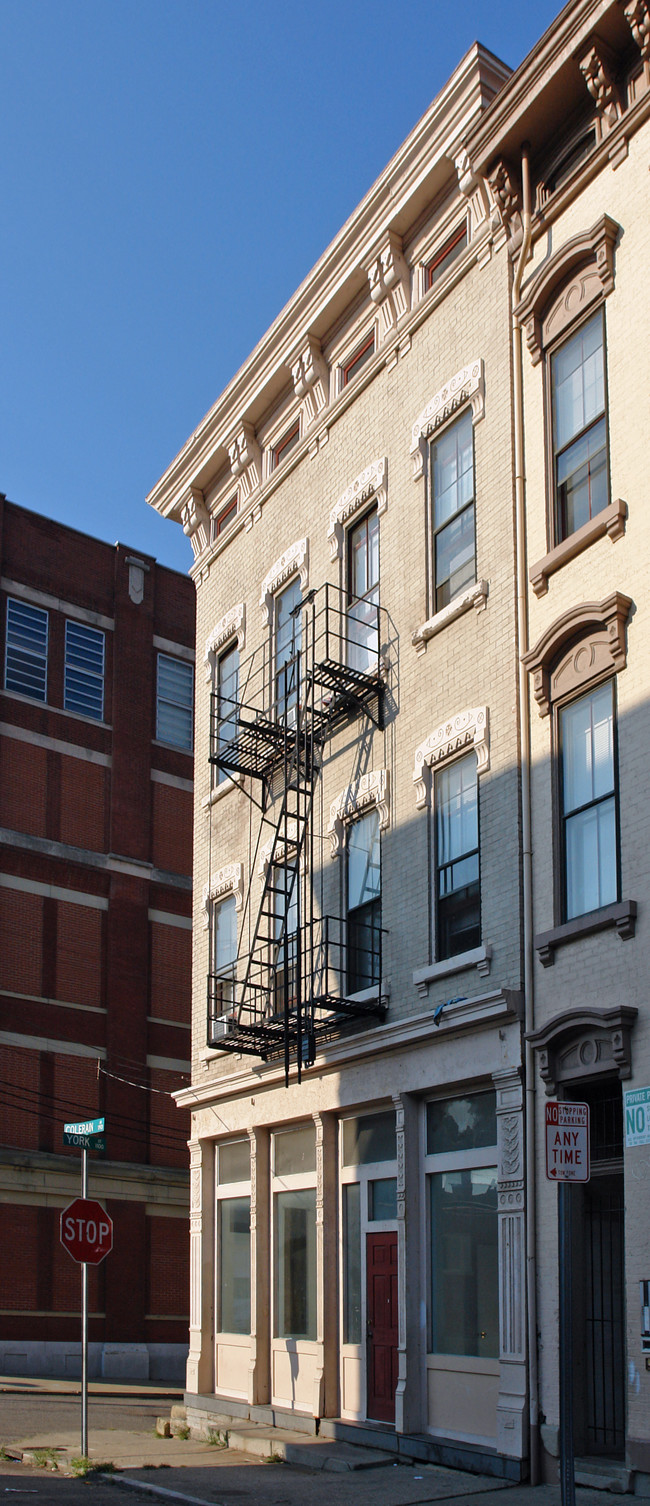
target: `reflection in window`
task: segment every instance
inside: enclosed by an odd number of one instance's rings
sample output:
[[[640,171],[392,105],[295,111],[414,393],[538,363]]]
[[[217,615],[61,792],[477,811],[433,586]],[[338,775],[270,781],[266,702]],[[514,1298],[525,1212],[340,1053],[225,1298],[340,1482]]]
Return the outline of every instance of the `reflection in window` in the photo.
[[[441,610],[461,591],[474,582],[476,577],[475,550],[474,465],[473,432],[471,409],[467,409],[457,421],[445,429],[441,436],[431,446],[431,480],[433,504],[435,611]]]
[[[379,978],[381,910],[381,883],[379,814],[376,808],[351,825],[349,830],[347,856],[348,924],[348,993],[354,993],[373,985]]]
[[[283,1176],[316,1171],[316,1148],[315,1129],[313,1124],[277,1133],[274,1137],[274,1170],[276,1176]]]
[[[384,1220],[391,1221],[397,1219],[397,1184],[396,1177],[371,1180],[368,1185],[368,1217],[371,1222]]]
[[[427,1154],[437,1154],[461,1150],[471,1150],[495,1145],[497,1138],[496,1115],[496,1094],[492,1091],[457,1098],[431,1101],[427,1105]]]
[[[480,946],[480,903],[478,797],[476,755],[472,753],[437,772],[435,782],[436,862],[436,946],[438,961]]]
[[[316,1307],[316,1189],[300,1189],[275,1194],[275,1337],[315,1340],[317,1332]]]
[[[217,698],[217,754],[227,755],[229,746],[237,735],[238,721],[239,647],[235,644],[219,657],[217,668],[216,686]],[[215,765],[216,784],[220,786],[229,776],[228,771]]]
[[[431,1269],[432,1274],[431,1349],[433,1353],[486,1358],[499,1357],[497,1167],[437,1173],[430,1177]]]
[[[299,576],[295,576],[287,586],[274,597],[274,697],[275,714],[279,721],[286,719],[291,724],[295,723],[297,706],[301,639],[301,585]]]
[[[212,916],[212,969],[216,977],[216,988],[215,997],[217,1008],[225,1011],[232,1006],[234,998],[234,986],[235,964],[237,952],[237,932],[236,903],[234,895],[230,896],[214,905]]]
[[[379,644],[378,627],[379,587],[379,520],[376,508],[348,533],[348,569],[349,591],[348,622],[348,661],[351,667],[361,673],[377,673]]]
[[[617,901],[618,896],[617,828],[613,693],[613,682],[609,681],[589,694],[563,708],[560,713],[562,808],[566,920]]]
[[[605,406],[604,335],[603,313],[600,311],[585,323],[551,356],[551,388],[557,543],[565,539],[608,505],[607,444]]]
[[[250,1334],[250,1197],[220,1198],[218,1205],[218,1243],[219,1247],[218,1264],[218,1331],[226,1333]]]
[[[343,1120],[343,1165],[348,1166],[359,1166],[377,1162],[390,1161],[396,1159],[396,1126],[394,1109],[382,1113],[365,1115],[362,1117]]]
[[[344,1343],[361,1344],[361,1236],[360,1213],[360,1183],[344,1184],[343,1191],[344,1242]]]
[[[25,602],[9,598],[7,604],[5,688],[44,702],[47,698],[48,612]]]

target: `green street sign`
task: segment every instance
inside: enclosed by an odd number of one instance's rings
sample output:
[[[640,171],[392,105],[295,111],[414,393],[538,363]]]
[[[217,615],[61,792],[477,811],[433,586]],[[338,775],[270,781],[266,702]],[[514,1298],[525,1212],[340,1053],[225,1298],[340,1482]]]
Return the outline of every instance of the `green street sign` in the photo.
[[[105,1136],[105,1118],[99,1118],[79,1122],[65,1123],[63,1129],[63,1144],[73,1146],[84,1149],[105,1150],[106,1145]]]

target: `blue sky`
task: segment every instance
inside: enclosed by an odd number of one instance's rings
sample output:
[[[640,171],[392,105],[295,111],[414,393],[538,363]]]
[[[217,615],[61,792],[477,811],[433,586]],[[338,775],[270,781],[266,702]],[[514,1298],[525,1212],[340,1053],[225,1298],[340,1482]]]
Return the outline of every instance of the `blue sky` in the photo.
[[[329,0],[329,4],[211,0],[0,0],[0,111],[2,115],[0,275],[0,488],[14,501],[111,541],[119,539],[181,570],[191,563],[190,547],[178,527],[160,520],[144,503],[145,495],[476,39],[515,67],[557,13],[557,3],[473,0],[462,6],[447,0]]]

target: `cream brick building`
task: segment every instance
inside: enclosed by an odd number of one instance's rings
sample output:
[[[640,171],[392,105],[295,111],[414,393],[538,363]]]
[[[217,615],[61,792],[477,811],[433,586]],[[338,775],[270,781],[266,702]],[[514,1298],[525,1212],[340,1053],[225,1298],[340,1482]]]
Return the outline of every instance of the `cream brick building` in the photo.
[[[543,1173],[545,1091],[591,1101],[594,1175],[586,1191],[576,1190],[581,1302],[576,1304],[579,1452],[625,1458],[639,1480],[650,1475],[649,1377],[643,1360],[639,1284],[647,1269],[649,1152],[623,1145],[622,1091],[650,1081],[647,1013],[641,991],[647,844],[641,764],[647,675],[642,590],[648,528],[640,513],[639,367],[648,361],[641,270],[648,266],[649,13],[647,1],[572,3],[515,73],[475,46],[148,498],[192,537],[203,678],[197,674],[193,1084],[178,1097],[192,1112],[192,1312],[187,1386],[191,1417],[291,1417],[292,1425],[373,1437],[391,1448],[512,1477],[556,1470],[558,1416],[556,1198]],[[638,1192],[621,1211],[625,1180]],[[610,1359],[597,1360],[605,1327]]]

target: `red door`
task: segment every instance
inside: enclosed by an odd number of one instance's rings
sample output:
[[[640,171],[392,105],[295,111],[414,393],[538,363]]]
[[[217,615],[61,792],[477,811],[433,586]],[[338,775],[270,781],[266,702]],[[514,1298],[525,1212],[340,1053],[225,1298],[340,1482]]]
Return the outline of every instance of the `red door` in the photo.
[[[395,1395],[398,1371],[398,1352],[397,1232],[367,1233],[367,1304],[368,1366],[368,1418],[380,1421],[395,1422]]]

